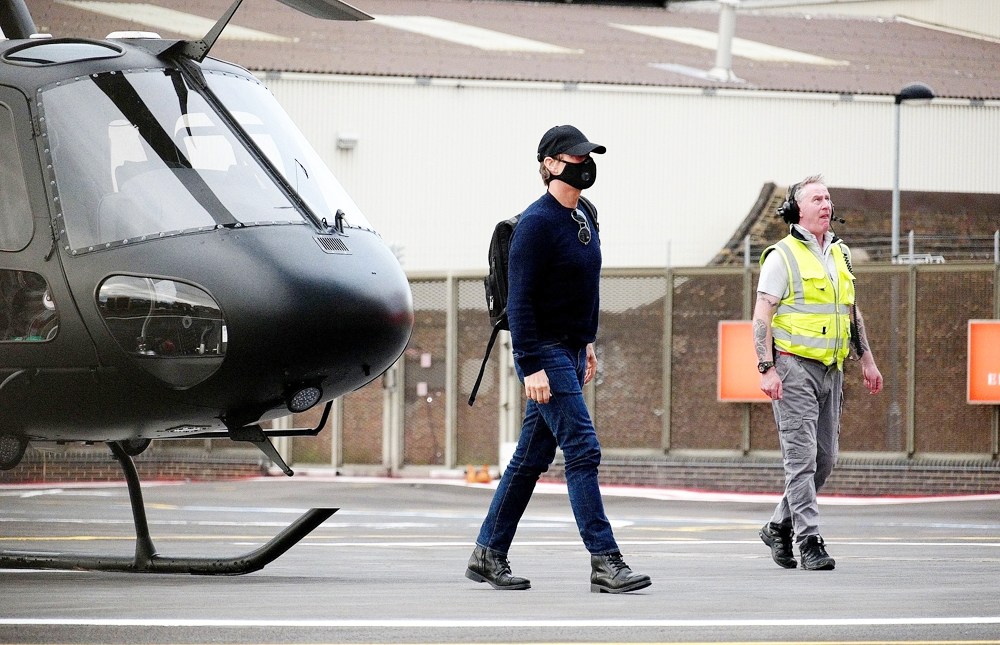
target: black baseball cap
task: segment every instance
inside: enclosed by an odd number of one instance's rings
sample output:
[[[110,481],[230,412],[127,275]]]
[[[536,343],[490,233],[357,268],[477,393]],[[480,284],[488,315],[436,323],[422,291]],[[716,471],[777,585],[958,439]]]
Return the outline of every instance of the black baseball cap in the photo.
[[[590,142],[580,130],[571,125],[560,125],[549,129],[543,136],[538,146],[538,162],[547,157],[555,157],[559,154],[568,154],[574,156],[584,156],[591,153],[604,154],[606,150],[605,146]]]

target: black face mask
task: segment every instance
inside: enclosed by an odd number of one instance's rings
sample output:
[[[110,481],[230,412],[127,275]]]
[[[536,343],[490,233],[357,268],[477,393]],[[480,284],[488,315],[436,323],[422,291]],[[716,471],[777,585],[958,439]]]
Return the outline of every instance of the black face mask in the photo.
[[[596,163],[592,157],[588,157],[584,162],[576,163],[564,162],[565,166],[560,175],[553,175],[551,179],[557,179],[579,190],[589,189],[595,183],[597,174]]]

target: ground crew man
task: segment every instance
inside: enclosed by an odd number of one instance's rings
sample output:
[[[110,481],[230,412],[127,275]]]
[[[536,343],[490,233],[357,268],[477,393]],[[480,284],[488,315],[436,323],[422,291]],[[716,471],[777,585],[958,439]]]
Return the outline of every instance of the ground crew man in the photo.
[[[773,560],[780,566],[791,569],[797,566],[792,547],[793,535],[798,546],[803,569],[832,570],[835,565],[819,532],[816,495],[834,467],[837,457],[842,402],[843,362],[850,352],[853,323],[855,327],[854,346],[860,357],[865,386],[872,395],[882,390],[882,378],[870,350],[861,311],[857,308],[849,248],[830,230],[834,207],[828,190],[819,175],[811,176],[791,187],[778,213],[790,226],[790,234],[763,252],[753,323],[753,336],[761,375],[760,388],[771,398],[781,446],[785,475],[785,491],[769,522],[758,533],[763,542],[770,547]]]

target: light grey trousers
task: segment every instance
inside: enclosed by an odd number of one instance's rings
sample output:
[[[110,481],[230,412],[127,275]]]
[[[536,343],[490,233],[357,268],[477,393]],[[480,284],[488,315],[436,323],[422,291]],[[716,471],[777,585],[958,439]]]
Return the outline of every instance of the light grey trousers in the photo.
[[[843,401],[842,382],[844,373],[835,366],[827,367],[818,362],[786,354],[776,354],[775,366],[782,381],[782,399],[771,402],[779,434],[785,473],[785,488],[783,496],[772,515],[771,522],[781,525],[791,524],[797,544],[811,535],[819,535],[817,493],[832,471],[837,459],[841,412]]]

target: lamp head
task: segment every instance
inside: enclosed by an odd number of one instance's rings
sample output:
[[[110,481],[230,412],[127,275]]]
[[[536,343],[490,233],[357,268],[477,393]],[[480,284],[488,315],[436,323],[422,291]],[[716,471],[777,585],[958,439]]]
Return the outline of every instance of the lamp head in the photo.
[[[926,103],[935,97],[933,90],[926,84],[920,82],[916,82],[906,85],[895,97],[895,102],[897,105],[904,102],[917,103]]]

